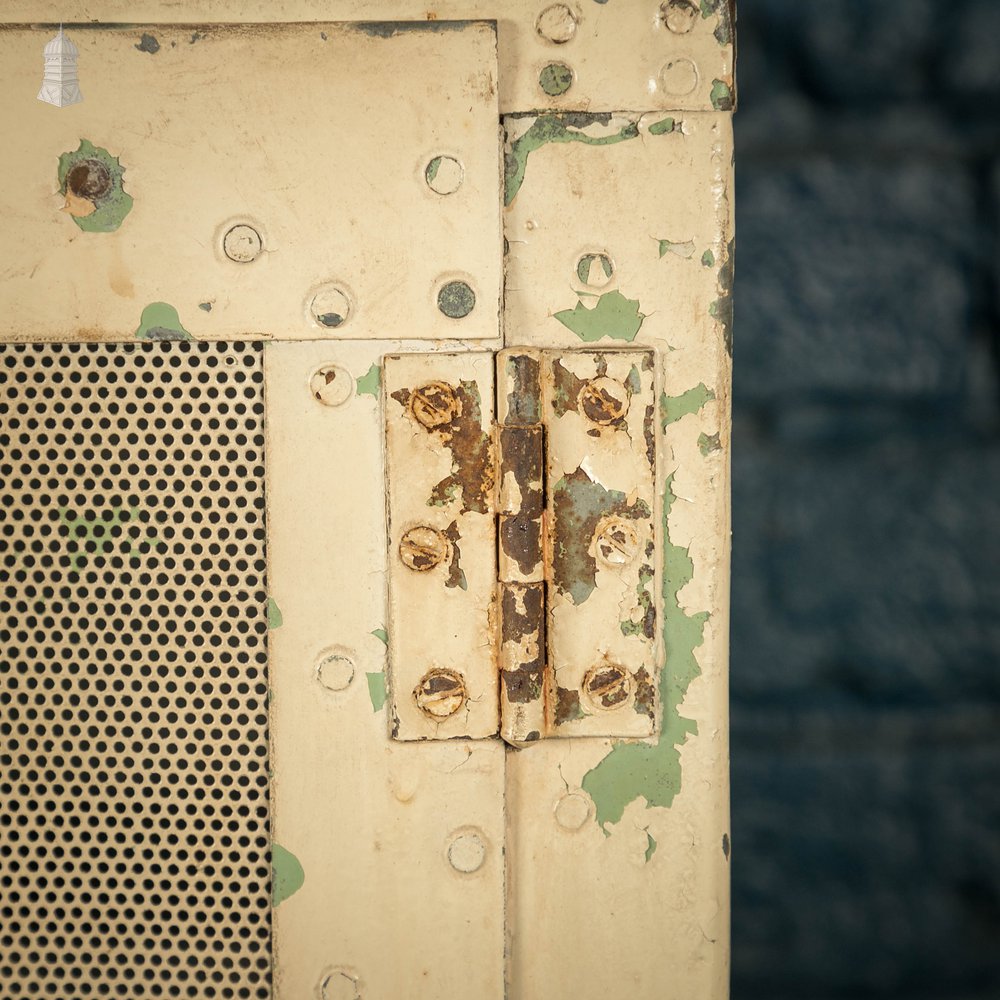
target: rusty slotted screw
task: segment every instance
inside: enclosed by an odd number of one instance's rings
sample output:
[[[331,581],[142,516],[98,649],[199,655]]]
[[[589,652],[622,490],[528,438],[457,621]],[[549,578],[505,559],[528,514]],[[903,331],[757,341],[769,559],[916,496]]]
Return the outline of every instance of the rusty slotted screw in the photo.
[[[428,430],[433,430],[450,424],[459,413],[459,403],[453,388],[447,383],[436,381],[425,384],[414,390],[411,397],[410,409],[415,419]]]
[[[443,668],[434,668],[426,673],[414,690],[414,698],[418,707],[426,715],[435,720],[442,720],[456,713],[466,701],[467,693],[463,677],[456,671]]]
[[[631,692],[630,678],[624,667],[611,662],[604,662],[592,668],[585,677],[583,685],[584,694],[594,707],[604,709],[615,709],[627,701]]]
[[[444,561],[449,552],[449,542],[440,531],[424,524],[408,529],[403,535],[399,544],[400,559],[409,569],[422,572],[432,569]]]
[[[639,547],[638,535],[632,525],[620,517],[609,517],[599,523],[594,538],[596,554],[600,562],[608,566],[616,567],[628,564],[635,558]]]
[[[629,409],[629,396],[624,384],[605,376],[590,381],[582,390],[579,397],[580,407],[588,419],[599,425],[609,425],[623,418]]]
[[[75,164],[68,173],[66,180],[69,190],[75,195],[92,201],[104,195],[110,190],[112,182],[110,172],[106,166],[97,159],[84,159]]]

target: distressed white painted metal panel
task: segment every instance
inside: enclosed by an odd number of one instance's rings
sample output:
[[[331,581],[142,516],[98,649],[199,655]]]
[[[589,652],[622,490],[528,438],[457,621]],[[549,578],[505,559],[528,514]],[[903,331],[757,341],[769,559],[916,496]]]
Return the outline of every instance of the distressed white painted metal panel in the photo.
[[[655,114],[562,123],[587,138],[525,143],[517,150],[524,173],[516,192],[508,185],[505,336],[508,342],[570,348],[586,342],[656,348],[663,390],[657,415],[658,472],[656,517],[660,534],[655,586],[662,601],[661,733],[649,740],[547,739],[507,758],[509,996],[631,997],[635,1000],[717,1000],[728,995],[728,745],[727,741],[728,487],[731,249],[731,126],[728,114]],[[535,121],[506,119],[512,141],[530,132]]]
[[[273,766],[275,995],[280,998],[437,997],[722,1000],[728,971],[727,641],[729,329],[732,54],[719,2],[700,3],[687,31],[676,31],[659,3],[570,3],[573,36],[561,45],[537,33],[544,3],[515,0],[498,10],[483,0],[398,0],[142,0],[127,7],[130,21],[174,21],[175,28],[123,28],[120,55],[95,40],[115,34],[79,26],[82,104],[58,110],[35,102],[47,27],[26,54],[4,60],[6,126],[29,150],[58,132],[44,172],[29,172],[7,214],[8,246],[35,247],[35,258],[16,282],[5,263],[0,295],[8,321],[52,309],[53,323],[35,330],[48,339],[129,337],[164,325],[163,309],[142,321],[146,305],[169,302],[177,323],[198,337],[222,337],[230,316],[232,336],[370,338],[367,342],[270,344],[267,348],[271,730]],[[497,195],[496,109],[464,52],[493,49],[489,28],[427,33],[390,26],[353,33],[370,52],[408,52],[405,59],[363,59],[343,88],[316,105],[329,80],[295,54],[243,61],[234,79],[228,59],[193,62],[211,34],[251,40],[274,29],[216,29],[191,43],[205,20],[499,17],[499,103],[504,112],[658,110],[654,114],[507,118],[507,343],[569,348],[589,344],[656,348],[663,392],[657,417],[656,586],[664,614],[662,732],[652,739],[549,739],[507,756],[499,740],[404,743],[389,740],[385,696],[386,542],[379,381],[381,352],[486,346],[496,331],[497,300],[481,296],[468,320],[448,320],[435,310],[435,279],[500,264],[498,228],[471,226],[475,213],[455,209],[463,250],[457,262],[438,262],[426,211],[459,203],[424,190],[417,155],[404,164],[395,151],[462,120],[472,123],[474,154],[492,157],[491,198]],[[212,255],[220,219],[213,204],[198,224],[210,236],[178,246],[176,202],[207,199],[206,168],[224,166],[227,180],[212,187],[230,215],[259,211],[210,129],[242,121],[249,169],[283,175],[286,190],[268,190],[275,209],[296,205],[295,219],[266,217],[265,242],[287,231],[300,264],[289,267],[276,252],[244,268],[227,300],[211,280],[231,266]],[[111,139],[88,136],[121,157],[134,208],[118,233],[84,234],[57,208],[54,157],[79,143],[82,122],[96,122]],[[400,221],[384,206],[362,217],[356,190],[393,191],[423,220],[403,241],[430,250],[410,269],[389,249],[360,260],[361,241],[384,238]],[[3,16],[38,21],[118,19],[122,5],[112,0],[8,0]],[[267,110],[283,109],[281,144],[262,151],[232,92],[212,103],[206,94],[223,71]],[[343,327],[309,326],[306,293],[329,276],[346,282],[359,307]],[[318,162],[323,177],[340,154],[352,155],[345,194],[299,182],[302,162]],[[387,96],[411,114],[382,145],[367,109]],[[306,25],[286,30],[328,54],[351,29]],[[46,204],[46,232],[75,235],[73,245],[37,248],[31,205]],[[571,88],[553,97],[539,89],[541,71],[561,61]],[[49,115],[42,130],[26,129],[10,108],[15,103]],[[174,213],[151,220],[141,214],[159,198]],[[374,342],[399,335],[433,338],[427,344]],[[140,225],[143,240],[134,253],[121,236]],[[419,86],[392,69],[421,64]],[[179,274],[168,263],[179,256],[202,263]],[[371,286],[333,272],[342,260]],[[141,102],[163,87],[155,114]],[[141,168],[129,156],[149,150]],[[301,114],[303,92],[315,110]],[[209,125],[187,120],[194,108]]]
[[[274,912],[275,996],[281,1000],[321,997],[320,984],[331,975],[328,998],[350,997],[353,980],[361,997],[477,997],[498,1000],[503,996],[503,748],[499,741],[402,743],[389,739],[385,696],[386,550],[381,416],[378,395],[380,349],[375,345],[305,344],[268,344],[265,356],[267,414],[269,587],[282,621],[270,634],[271,730],[274,773],[271,796],[279,902]],[[337,405],[322,405],[308,389],[315,371],[335,366],[346,389]],[[279,900],[296,883],[296,858],[304,877],[300,889]]]
[[[494,355],[472,351],[464,354],[388,355],[383,364],[386,447],[386,487],[389,515],[388,548],[390,682],[394,735],[403,740],[493,736],[499,724],[495,635],[496,558],[495,469],[493,437]]]
[[[654,422],[655,357],[652,351],[586,351],[542,352],[543,416],[547,430],[546,470],[548,575],[547,637],[548,657],[548,731],[553,736],[647,736],[653,732],[656,712],[656,609],[654,601]]]
[[[11,237],[0,243],[0,339],[129,339],[160,322],[143,311],[152,303],[168,303],[181,327],[197,338],[399,338],[488,338],[495,335],[501,276],[498,186],[496,33],[492,23],[432,24],[385,36],[361,26],[324,24],[79,28],[67,32],[81,51],[83,103],[60,109],[36,100],[48,29],[0,28],[0,128],[16,138],[17,153],[6,158],[0,208]],[[83,232],[64,207],[58,175],[59,156],[77,149],[83,138],[119,159],[131,207],[114,232]],[[461,185],[451,194],[436,193],[424,177],[432,161],[445,155],[462,163]],[[475,307],[462,319],[443,314],[437,296],[451,282],[464,282],[475,295]],[[251,228],[229,248],[236,262],[224,250],[225,235],[241,224]],[[92,202],[81,197],[73,211],[89,211]]]
[[[609,111],[624,109],[709,109],[729,107],[733,98],[733,0],[610,0],[569,0],[565,3],[542,0],[392,0],[137,0],[124,7],[116,0],[6,0],[3,16],[10,20],[59,22],[128,20],[132,22],[200,23],[207,21],[391,20],[410,21],[482,18],[498,20],[500,52],[500,110],[505,113],[542,109]],[[539,83],[544,78],[556,92],[569,81],[565,93],[547,93]],[[548,70],[548,66],[565,66],[568,71]]]

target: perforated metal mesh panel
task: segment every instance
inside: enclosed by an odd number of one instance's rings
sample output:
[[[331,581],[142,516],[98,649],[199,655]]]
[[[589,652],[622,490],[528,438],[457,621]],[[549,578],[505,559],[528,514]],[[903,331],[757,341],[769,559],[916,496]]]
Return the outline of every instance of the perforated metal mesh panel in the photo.
[[[270,996],[270,934],[262,366],[261,345],[162,341],[122,344],[0,346],[0,899],[0,998],[142,997],[261,998]]]

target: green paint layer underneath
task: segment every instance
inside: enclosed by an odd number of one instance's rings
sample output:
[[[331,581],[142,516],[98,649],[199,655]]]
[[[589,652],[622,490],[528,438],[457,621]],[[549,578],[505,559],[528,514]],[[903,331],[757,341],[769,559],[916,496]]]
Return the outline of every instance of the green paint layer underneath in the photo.
[[[600,136],[591,135],[580,129],[595,123],[606,124],[611,120],[609,115],[590,115],[578,113],[540,115],[524,134],[512,142],[505,156],[505,204],[509,205],[515,198],[523,182],[529,155],[548,143],[576,142],[599,147],[638,137],[639,133],[637,122],[628,122],[616,132]]]
[[[272,843],[272,906],[276,907],[300,889],[304,883],[305,877],[304,869],[295,855],[277,843]]]
[[[266,614],[267,625],[269,629],[275,629],[279,627],[283,624],[283,616],[276,602],[273,598],[269,597],[267,601]]]
[[[384,645],[388,645],[388,633],[383,626],[372,631],[370,634],[380,640]]]
[[[589,308],[581,301],[571,310],[563,310],[554,314],[554,318],[572,331],[584,342],[594,342],[604,337],[631,342],[635,339],[645,317],[639,310],[639,301],[626,298],[621,292],[614,290],[601,295],[593,307]]]
[[[643,797],[647,807],[669,807],[681,786],[680,746],[697,731],[697,723],[680,715],[680,705],[692,680],[701,673],[694,652],[704,642],[704,628],[710,613],[702,611],[689,616],[681,607],[677,594],[693,577],[693,565],[688,550],[670,542],[668,518],[675,496],[671,476],[666,483],[663,501],[664,570],[663,577],[665,662],[661,673],[659,691],[663,714],[661,731],[656,743],[616,743],[608,754],[583,777],[582,786],[594,801],[596,822],[607,835],[606,824],[620,822],[627,805]]]
[[[733,101],[731,88],[722,80],[714,79],[710,93],[710,100],[714,109],[718,111],[729,111],[733,109]]]
[[[192,335],[182,326],[177,309],[173,306],[163,302],[156,302],[148,305],[143,309],[140,320],[140,324],[135,333],[136,339],[145,340],[188,340],[193,339]]]
[[[374,712],[378,712],[384,707],[387,697],[387,691],[385,675],[381,670],[377,672],[369,672],[366,674],[370,698]]]
[[[541,70],[539,77],[539,86],[548,96],[560,96],[569,90],[573,82],[573,74],[571,69],[563,63],[550,63]]]
[[[657,847],[657,842],[650,833],[646,830],[647,840],[647,846],[644,854],[645,862],[648,863],[651,859]]]
[[[647,131],[652,135],[656,136],[670,133],[676,130],[676,123],[674,118],[667,117],[650,125]]]
[[[689,414],[696,413],[709,401],[715,399],[715,393],[701,383],[678,396],[669,397],[665,393],[660,396],[660,409],[661,423],[663,430],[670,424]]]
[[[94,206],[94,212],[85,216],[72,216],[77,226],[85,232],[115,232],[133,207],[133,199],[123,188],[123,169],[118,158],[111,155],[108,150],[96,146],[87,139],[81,139],[79,147],[74,151],[61,154],[58,161],[57,175],[60,193],[65,196],[67,192],[69,176],[74,167],[87,163],[105,170],[108,181],[107,191],[87,198]]]
[[[368,395],[377,398],[380,392],[381,380],[381,370],[378,363],[373,363],[365,375],[358,378],[356,382],[356,391],[358,396],[363,395]]]
[[[715,433],[711,435],[700,433],[697,443],[701,454],[706,457],[711,453],[721,449],[720,433]]]

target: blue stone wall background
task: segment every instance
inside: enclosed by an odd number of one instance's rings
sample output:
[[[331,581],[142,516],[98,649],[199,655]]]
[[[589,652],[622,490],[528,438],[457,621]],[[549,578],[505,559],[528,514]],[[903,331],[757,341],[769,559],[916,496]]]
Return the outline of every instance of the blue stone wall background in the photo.
[[[997,372],[1000,309],[1000,0],[742,0],[738,20],[737,249],[733,489],[732,735],[733,825],[733,993],[735,1000],[998,1000],[1000,993],[1000,419]]]

